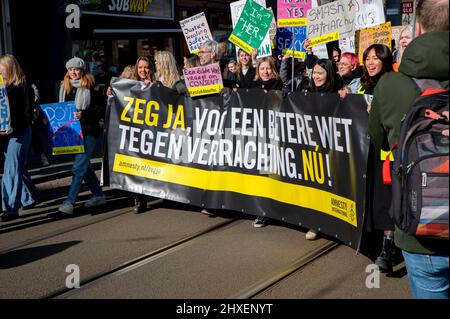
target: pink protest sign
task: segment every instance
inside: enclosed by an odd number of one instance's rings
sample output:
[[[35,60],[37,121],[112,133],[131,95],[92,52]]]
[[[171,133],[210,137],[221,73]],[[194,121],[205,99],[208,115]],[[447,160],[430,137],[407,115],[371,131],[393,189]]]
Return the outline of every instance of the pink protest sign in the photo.
[[[184,77],[188,91],[190,96],[198,96],[218,93],[222,90],[223,86],[221,71],[219,63],[215,63],[208,65],[199,67],[191,68],[183,70]]]
[[[307,22],[307,11],[311,8],[312,4],[312,0],[278,0],[277,4],[277,8],[278,28],[287,27],[306,26]]]

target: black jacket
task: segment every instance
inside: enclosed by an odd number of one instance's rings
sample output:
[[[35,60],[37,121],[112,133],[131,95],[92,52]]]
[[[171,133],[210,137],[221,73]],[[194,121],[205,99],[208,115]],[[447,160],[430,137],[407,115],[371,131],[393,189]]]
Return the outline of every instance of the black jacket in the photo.
[[[13,130],[13,134],[16,133],[21,133],[25,131],[32,123],[34,110],[34,92],[32,88],[30,83],[25,79],[23,83],[17,87],[12,85],[6,88],[10,107],[11,126]]]
[[[84,137],[85,136],[89,136],[98,137],[103,129],[100,124],[105,115],[106,103],[104,99],[102,94],[94,89],[91,89],[91,104],[89,108],[85,110],[82,110],[82,116],[80,122]],[[70,93],[66,95],[65,101],[75,101],[76,87]]]
[[[273,90],[281,90],[283,86],[281,79],[271,79],[267,81],[264,81],[260,80],[252,82],[251,87],[252,88],[257,88],[264,89],[268,91]]]
[[[250,67],[244,77],[242,70],[240,71],[239,80],[236,81],[236,87],[239,88],[250,88],[254,79],[256,74],[256,70],[254,67]]]

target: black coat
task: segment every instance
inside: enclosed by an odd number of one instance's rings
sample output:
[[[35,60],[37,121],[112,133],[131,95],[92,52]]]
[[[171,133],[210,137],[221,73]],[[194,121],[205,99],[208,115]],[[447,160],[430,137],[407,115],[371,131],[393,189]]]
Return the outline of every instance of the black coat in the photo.
[[[250,88],[254,79],[256,74],[256,70],[254,67],[250,67],[247,72],[245,76],[243,74],[241,69],[239,76],[239,80],[236,81],[236,87],[239,88]]]
[[[283,86],[281,79],[271,79],[267,81],[264,81],[260,80],[252,82],[251,87],[252,88],[257,88],[264,89],[268,91],[273,90],[281,90]]]
[[[22,84],[18,86],[12,85],[6,88],[10,107],[10,112],[11,126],[13,130],[13,133],[21,133],[25,131],[32,123],[34,111],[34,101],[35,95],[30,83],[25,80]]]

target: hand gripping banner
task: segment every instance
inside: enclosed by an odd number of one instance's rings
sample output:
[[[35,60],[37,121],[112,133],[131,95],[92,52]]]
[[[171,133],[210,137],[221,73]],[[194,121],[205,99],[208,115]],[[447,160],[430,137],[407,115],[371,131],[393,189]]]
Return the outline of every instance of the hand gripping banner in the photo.
[[[216,95],[199,98],[187,98],[159,85],[144,87],[137,81],[113,79],[112,84],[115,96],[109,100],[107,139],[108,152],[105,159],[108,169],[110,187],[212,209],[224,209],[273,218],[291,224],[315,229],[340,240],[347,245],[356,248],[361,237],[364,210],[368,140],[366,134],[367,120],[366,103],[363,96],[349,95],[343,100],[337,94],[293,93],[283,99],[278,91],[266,93],[262,90],[241,90],[232,94]]]

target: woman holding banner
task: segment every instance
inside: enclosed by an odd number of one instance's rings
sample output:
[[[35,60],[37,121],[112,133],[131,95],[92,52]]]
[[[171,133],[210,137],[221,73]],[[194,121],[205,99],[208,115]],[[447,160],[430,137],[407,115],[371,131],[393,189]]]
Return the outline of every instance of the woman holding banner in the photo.
[[[103,193],[98,179],[91,166],[90,160],[93,154],[97,140],[102,130],[99,124],[100,119],[104,116],[105,110],[102,102],[97,103],[92,89],[95,83],[94,77],[86,72],[85,67],[85,63],[81,58],[74,57],[66,63],[67,72],[60,86],[59,98],[59,102],[74,101],[78,112],[74,112],[75,119],[80,121],[84,139],[84,153],[76,154],[72,167],[72,171],[73,175],[67,199],[63,203],[58,209],[59,216],[73,215],[73,205],[76,201],[83,180],[83,178],[94,196],[84,204],[84,207],[93,207],[106,204],[106,199]]]
[[[3,78],[10,107],[10,126],[13,132],[9,135],[5,132],[0,132],[0,137],[4,138],[5,156],[4,169],[2,179],[2,210],[1,221],[8,221],[19,217],[19,208],[33,206],[35,202],[28,185],[32,181],[26,169],[26,160],[31,141],[31,127],[34,109],[34,92],[30,83],[28,83],[20,66],[14,56],[6,54],[0,57],[0,73]]]
[[[360,86],[360,77],[361,75],[358,57],[356,54],[347,52],[342,55],[340,61],[338,64],[338,70],[339,74],[342,78],[344,86],[339,92],[342,98],[346,96],[344,95],[348,93],[352,94],[356,94]]]
[[[278,73],[277,69],[276,69],[274,61],[272,57],[266,57],[260,59],[257,65],[256,70],[256,74],[254,80],[250,85],[251,88],[258,88],[263,89],[267,92],[273,90],[281,90],[283,85]]]
[[[238,63],[236,67],[236,88],[250,88],[251,85],[254,79],[256,74],[256,70],[253,66],[254,57],[256,57],[257,52],[256,50],[256,54],[250,55],[241,49],[238,49]]]

